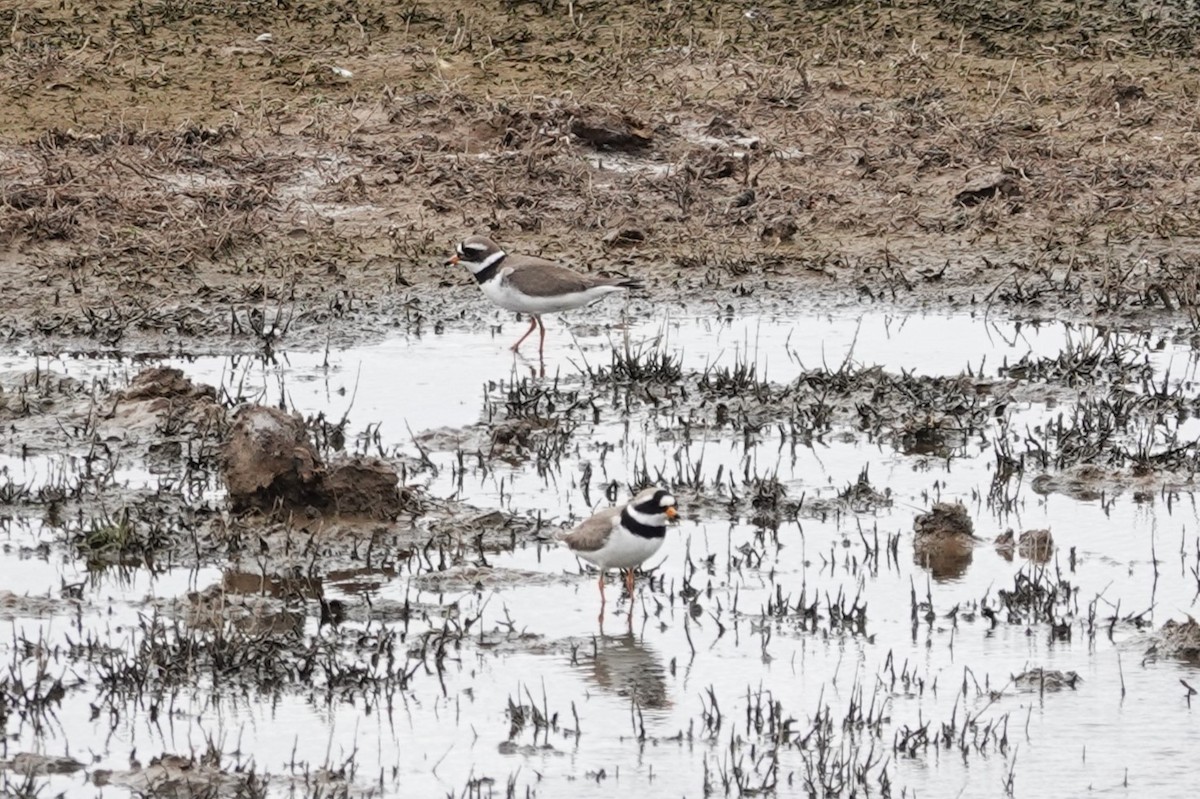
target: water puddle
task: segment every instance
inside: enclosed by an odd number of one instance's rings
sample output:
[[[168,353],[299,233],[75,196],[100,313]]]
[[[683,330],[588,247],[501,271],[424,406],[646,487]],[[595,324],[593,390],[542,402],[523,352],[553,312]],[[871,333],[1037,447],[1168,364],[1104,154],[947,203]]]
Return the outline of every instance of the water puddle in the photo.
[[[666,318],[607,328],[552,326],[544,364],[506,352],[519,329],[452,330],[336,352],[287,352],[268,358],[163,359],[224,395],[348,421],[348,448],[426,459],[429,468],[411,477],[432,495],[539,518],[552,531],[606,504],[605,487],[659,474],[691,502],[629,604],[612,580],[602,624],[596,582],[563,548],[525,538],[511,551],[466,557],[435,581],[415,558],[325,574],[320,567],[270,579],[249,553],[238,567],[93,569],[51,541],[54,532],[14,504],[0,508],[0,612],[12,633],[3,651],[10,672],[35,685],[39,669],[82,685],[68,690],[46,725],[8,720],[5,751],[74,756],[85,769],[39,778],[47,793],[95,791],[96,771],[124,774],[101,792],[135,793],[129,759],[219,750],[222,764],[273,775],[267,793],[312,792],[319,775],[358,794],[603,796],[618,791],[669,795],[838,794],[857,781],[932,798],[984,793],[1179,792],[1200,739],[1182,681],[1200,680],[1186,662],[1146,655],[1162,622],[1197,612],[1200,529],[1187,475],[1119,481],[1095,478],[1135,470],[1098,459],[1063,470],[1035,462],[1043,439],[1060,454],[1089,436],[1093,417],[1078,414],[1099,396],[1173,395],[1194,406],[1197,352],[1167,335],[957,316],[870,314],[854,316]],[[163,706],[105,700],[105,666],[76,657],[82,642],[132,651],[150,634],[173,646],[171,624],[192,624],[217,595],[240,604],[244,629],[259,642],[286,635],[337,647],[338,668],[362,674],[358,690],[315,672],[307,686],[258,695],[213,692],[220,675],[193,675],[171,688]],[[907,383],[873,383],[828,426],[798,432],[799,402],[780,388],[813,375],[861,374],[875,365],[888,375],[922,377],[911,389],[1009,398],[982,418],[938,416],[936,403],[909,397],[903,436],[871,426]],[[561,403],[566,396],[579,404],[563,440],[536,438],[519,456],[486,463],[492,426],[513,417],[514,402]],[[963,555],[938,564],[913,551],[913,519],[936,501],[964,502],[980,542]],[[1166,441],[1195,442],[1195,421],[1179,413],[1105,440],[1165,459]],[[65,356],[37,364],[77,379],[121,385],[145,363]],[[685,381],[610,381],[614,352],[665,354]],[[72,466],[61,455],[29,457],[6,443],[0,469],[11,484],[35,485]],[[1009,530],[1050,529],[1055,549],[1047,560],[996,549],[991,540]],[[753,373],[723,400],[696,397],[697,375],[730,380]],[[374,681],[391,659],[414,670],[410,682],[382,691]],[[1071,491],[1035,489],[1040,475],[1068,472],[1089,485]],[[1005,477],[998,439],[1025,454],[1025,472]],[[148,488],[159,484],[131,463],[121,479]],[[752,407],[738,405],[765,380],[775,393]],[[0,372],[31,369],[33,358],[0,358]],[[55,655],[32,658],[28,641]],[[467,631],[446,648],[448,629]],[[950,431],[946,418],[974,420]]]

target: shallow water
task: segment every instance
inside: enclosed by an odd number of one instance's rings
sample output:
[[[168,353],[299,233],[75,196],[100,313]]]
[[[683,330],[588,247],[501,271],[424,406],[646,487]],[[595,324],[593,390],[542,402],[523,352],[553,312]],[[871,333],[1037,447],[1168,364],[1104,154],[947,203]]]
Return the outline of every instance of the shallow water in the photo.
[[[591,504],[604,504],[601,481],[627,481],[642,467],[674,477],[683,463],[699,464],[707,485],[718,474],[776,476],[791,499],[830,500],[867,469],[873,487],[890,490],[891,504],[862,513],[802,514],[773,533],[710,506],[688,509],[654,561],[654,584],[641,577],[631,624],[614,579],[601,634],[596,583],[565,550],[531,543],[488,559],[498,574],[517,569],[537,576],[478,590],[428,592],[402,574],[368,590],[373,604],[411,600],[475,615],[486,640],[458,651],[442,677],[423,675],[388,708],[286,695],[266,701],[183,690],[169,719],[150,726],[134,707],[119,721],[91,715],[92,689],[69,692],[44,734],[10,720],[5,751],[74,755],[92,768],[126,768],[130,757],[204,750],[207,737],[269,774],[285,775],[292,763],[337,767],[353,754],[355,789],[392,795],[462,795],[474,778],[477,795],[503,795],[509,782],[542,795],[607,796],[619,791],[670,796],[739,793],[721,777],[739,771],[745,790],[775,783],[779,795],[803,795],[815,750],[772,741],[749,724],[758,695],[769,695],[800,738],[826,705],[832,719],[832,748],[859,763],[873,749],[870,785],[885,771],[895,796],[1004,796],[1008,780],[1017,795],[1133,794],[1185,795],[1200,734],[1180,681],[1200,678],[1187,664],[1146,658],[1149,632],[1107,618],[1140,614],[1155,626],[1196,612],[1198,519],[1191,496],[1081,500],[1032,492],[1026,479],[1012,513],[998,514],[985,504],[995,462],[988,445],[970,438],[952,458],[904,454],[850,430],[798,448],[767,427],[751,446],[725,428],[682,447],[669,414],[639,406],[628,425],[608,408],[598,423],[581,427],[562,465],[541,474],[527,463],[455,475],[453,450],[430,454],[441,470],[427,481],[430,493],[521,513],[541,513],[549,526],[565,525],[591,511],[580,485],[584,462],[592,465]],[[690,370],[751,361],[761,375],[783,384],[807,368],[853,362],[922,375],[995,374],[1028,353],[1048,357],[1099,332],[1086,327],[939,316],[875,315],[674,319],[636,322],[625,328],[550,328],[544,380],[578,381],[587,366],[606,365],[610,347],[665,346]],[[349,420],[352,433],[372,427],[385,450],[415,454],[414,435],[477,424],[503,385],[538,374],[538,365],[505,351],[521,325],[507,325],[502,332],[455,330],[333,353],[283,353],[272,360],[214,358],[168,361],[226,393]],[[120,645],[136,639],[137,619],[168,600],[222,581],[219,569],[110,570],[96,575],[57,548],[36,549],[52,532],[12,507],[0,535],[2,587],[17,594],[58,597],[62,584],[80,584],[84,602],[78,610],[4,615],[13,632],[0,663],[15,661],[21,639],[62,644],[87,628]],[[937,499],[963,499],[982,538],[1045,526],[1055,535],[1056,557],[1044,568],[1070,582],[1081,618],[1095,601],[1101,630],[1090,640],[1077,619],[1068,639],[1054,638],[1048,625],[996,624],[968,612],[1038,566],[980,545],[967,565],[935,578],[912,558],[912,518]],[[1189,346],[1131,334],[1128,338],[1172,384],[1195,379],[1196,358]],[[122,380],[144,364],[63,356],[40,365],[78,377]],[[1010,679],[1030,667],[1076,671],[1082,682],[1061,691],[1019,690]],[[766,619],[763,609],[779,594],[796,601],[820,599],[821,621],[807,631],[796,614]],[[59,456],[2,452],[0,464],[14,479],[36,481]],[[826,600],[840,594],[867,606],[866,632],[830,625]],[[559,729],[512,731],[509,703],[547,707]],[[1063,409],[1029,401],[1011,409],[1014,430],[1031,427]],[[886,708],[877,733],[842,726],[853,704]],[[125,793],[91,787],[81,773],[46,778],[45,793]],[[931,743],[911,756],[893,751],[898,731],[928,724]],[[330,580],[326,593],[354,606],[365,601],[360,582]],[[869,560],[865,546],[898,534],[897,559]],[[931,599],[936,618],[912,620],[911,593]],[[32,368],[34,361],[13,355],[0,363],[3,370]],[[693,608],[679,596],[686,580],[700,593]],[[1004,732],[1004,746],[983,732],[993,722]],[[722,723],[704,727],[714,697]],[[944,724],[953,726],[948,748],[937,743]],[[292,788],[280,777],[270,787],[281,794]],[[311,614],[304,631],[320,633]]]

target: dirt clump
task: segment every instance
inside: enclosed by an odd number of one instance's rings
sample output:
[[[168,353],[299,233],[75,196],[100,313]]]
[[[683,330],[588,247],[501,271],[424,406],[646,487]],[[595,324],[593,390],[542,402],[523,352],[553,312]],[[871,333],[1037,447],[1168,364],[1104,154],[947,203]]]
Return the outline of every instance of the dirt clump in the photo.
[[[510,457],[517,453],[535,448],[541,435],[556,428],[554,420],[538,418],[515,418],[501,421],[492,426],[490,434],[492,453],[505,457]]]
[[[1024,531],[1017,537],[1011,529],[995,538],[994,543],[997,550],[1006,559],[1011,560],[1014,552],[1026,559],[1041,563],[1047,562],[1054,550],[1054,543],[1052,533],[1047,529],[1041,529]]]
[[[98,769],[92,773],[92,781],[97,787],[110,785],[127,788],[137,794],[174,795],[218,795],[222,793],[239,794],[245,792],[248,786],[253,786],[256,779],[252,771],[249,776],[224,772],[219,768],[204,762],[180,755],[164,754],[150,759],[150,764],[144,767],[132,760],[133,767],[128,770],[118,770]]]
[[[358,456],[332,466],[326,466],[311,441],[302,418],[271,407],[252,405],[241,408],[235,417],[231,434],[224,448],[224,475],[231,505],[236,512],[250,510],[294,512],[303,511],[310,515],[347,515],[381,519],[394,519],[404,510],[411,497],[399,489],[399,476],[394,468],[380,460]]]
[[[7,590],[0,590],[0,619],[60,614],[77,609],[77,602],[66,598],[60,599],[16,594]]]
[[[789,243],[793,240],[799,228],[795,220],[789,216],[779,216],[768,222],[761,231],[760,238],[777,244]]]
[[[647,231],[634,227],[615,227],[610,229],[602,236],[601,241],[605,247],[614,248],[632,248],[645,243],[648,239]]]
[[[986,200],[998,198],[1010,198],[1020,196],[1022,190],[1014,177],[1003,173],[985,175],[970,181],[954,196],[954,203],[960,206],[969,208],[978,205]]]
[[[170,367],[153,367],[137,374],[127,389],[118,393],[112,411],[101,427],[110,436],[122,437],[131,430],[148,429],[164,432],[189,426],[194,429],[224,422],[226,410],[218,403],[215,387],[192,382],[180,369]]]
[[[194,383],[179,369],[171,367],[154,367],[140,372],[132,381],[129,388],[119,394],[120,399],[124,401],[155,400],[182,401],[180,400],[216,399],[216,392],[213,387]]]
[[[16,753],[11,759],[6,760],[0,759],[0,771],[9,770],[21,775],[32,776],[43,776],[51,774],[64,774],[76,772],[84,767],[82,763],[69,756],[56,756],[44,755],[26,752]]]
[[[89,385],[74,378],[41,369],[0,373],[0,421],[10,422],[44,414],[52,411],[61,412],[89,394]]]
[[[345,462],[334,465],[327,474],[323,486],[333,509],[340,515],[366,516],[372,518],[394,518],[404,509],[405,503],[398,488],[399,478],[397,471],[390,465],[376,458],[355,457]]]
[[[608,111],[583,111],[570,122],[570,130],[573,135],[587,144],[598,149],[625,150],[636,150],[648,147],[653,143],[653,133],[642,123],[630,118],[627,114]]]
[[[227,591],[223,584],[215,584],[202,591],[193,592],[188,595],[182,616],[189,626],[196,629],[223,630],[229,626],[253,636],[303,635],[306,618],[304,614],[288,607],[282,600],[263,594],[244,594]]]
[[[1200,661],[1200,624],[1196,620],[1189,616],[1185,622],[1179,622],[1172,620],[1166,621],[1161,629],[1159,641],[1153,646],[1151,651],[1162,656],[1183,658],[1195,661]]]
[[[934,578],[940,580],[961,576],[972,561],[973,549],[978,540],[973,533],[973,524],[964,505],[957,503],[935,503],[929,512],[917,516],[914,520],[914,559],[917,564],[929,568]]]
[[[303,504],[308,496],[316,493],[322,462],[310,442],[302,418],[276,409],[260,406],[248,406],[238,411],[224,454],[224,475],[232,507],[238,511],[250,508],[271,509],[278,503],[294,506]]]
[[[1035,667],[1013,677],[1013,683],[1018,689],[1025,690],[1048,691],[1059,691],[1065,688],[1075,689],[1081,679],[1077,672],[1071,671],[1047,670],[1039,667]]]

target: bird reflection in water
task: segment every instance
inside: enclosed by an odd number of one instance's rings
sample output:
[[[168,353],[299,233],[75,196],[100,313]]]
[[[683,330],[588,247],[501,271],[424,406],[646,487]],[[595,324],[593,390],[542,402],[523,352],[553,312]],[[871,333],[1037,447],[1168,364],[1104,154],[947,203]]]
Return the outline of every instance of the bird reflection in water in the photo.
[[[599,635],[593,638],[592,651],[582,646],[575,663],[585,671],[589,681],[606,693],[633,699],[641,708],[654,709],[668,708],[671,704],[667,694],[666,672],[662,659],[656,650],[631,632],[620,635]]]

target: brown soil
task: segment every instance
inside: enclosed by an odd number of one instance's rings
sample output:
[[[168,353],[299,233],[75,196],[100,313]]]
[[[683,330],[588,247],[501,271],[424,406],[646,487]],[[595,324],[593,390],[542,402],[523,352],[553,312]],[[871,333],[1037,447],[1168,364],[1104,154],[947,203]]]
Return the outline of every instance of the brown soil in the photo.
[[[49,774],[61,774],[72,773],[85,767],[82,763],[68,756],[50,756],[24,752],[15,754],[11,759],[0,759],[0,770],[9,770],[23,776],[43,776]]]
[[[1026,530],[1016,537],[1011,529],[996,538],[994,542],[997,551],[1008,560],[1011,560],[1015,552],[1023,558],[1039,563],[1046,563],[1054,551],[1053,537],[1049,529]]]
[[[415,495],[399,486],[399,475],[394,467],[377,459],[359,456],[326,465],[310,439],[304,419],[297,414],[288,414],[276,408],[251,405],[240,408],[234,419],[230,436],[224,447],[224,477],[233,511],[252,509],[292,514],[348,516],[382,520],[394,520],[407,509],[415,509],[417,501]]]
[[[1151,649],[1164,656],[1184,658],[1195,661],[1200,660],[1200,624],[1189,616],[1183,623],[1172,619],[1165,622],[1159,634],[1159,640]]]
[[[938,580],[950,579],[961,576],[969,566],[973,558],[973,549],[978,540],[973,534],[973,524],[965,507],[960,503],[943,503],[935,503],[929,512],[918,515],[914,520],[914,562],[929,569],[933,577]]]
[[[121,771],[97,770],[90,777],[96,786],[119,786],[140,794],[179,795],[194,795],[200,793],[215,795],[235,795],[249,791],[261,785],[252,770],[249,775],[223,771],[208,758],[193,757],[170,754],[162,754],[151,759],[145,768],[139,762],[133,761],[130,769]]]
[[[918,304],[1000,304],[1038,313],[1170,313],[1197,324],[1198,141],[1193,132],[1200,77],[1195,68],[1196,11],[1183,3],[1068,2],[793,3],[473,2],[113,0],[104,4],[35,0],[0,10],[0,277],[7,291],[0,329],[7,338],[44,347],[231,347],[313,346],[381,335],[393,326],[487,313],[462,274],[439,265],[454,239],[484,229],[512,248],[648,277],[653,297],[705,297],[725,305],[817,294]]]
[[[1012,677],[1013,685],[1019,690],[1044,692],[1048,691],[1053,692],[1068,688],[1075,689],[1081,680],[1080,676],[1074,671],[1063,672],[1058,670],[1051,670],[1035,667]]]

